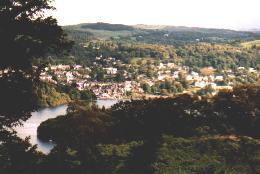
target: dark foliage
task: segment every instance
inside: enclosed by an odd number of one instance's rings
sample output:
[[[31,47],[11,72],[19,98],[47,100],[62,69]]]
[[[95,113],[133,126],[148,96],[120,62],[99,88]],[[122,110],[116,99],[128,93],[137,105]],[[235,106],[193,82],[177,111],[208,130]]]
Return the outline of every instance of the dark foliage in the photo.
[[[37,83],[38,73],[40,73],[40,69],[36,70],[32,68],[31,62],[33,58],[37,58],[43,56],[48,52],[61,52],[71,46],[71,42],[67,41],[64,33],[61,27],[57,25],[57,21],[50,17],[44,17],[44,10],[54,9],[48,4],[52,1],[46,0],[41,0],[37,1],[31,0],[3,0],[0,4],[0,38],[1,36],[0,45],[1,53],[0,72],[1,70],[0,79],[0,86],[1,90],[0,95],[1,96],[0,103],[1,106],[0,113],[4,118],[6,120],[13,123],[19,120],[19,118],[24,116],[23,120],[27,118],[34,109],[36,109],[36,96],[34,92],[34,84]],[[15,120],[11,117],[18,118]]]
[[[76,164],[71,166],[70,171],[81,171],[93,173],[134,173],[138,174],[149,173],[247,173],[255,173],[259,172],[259,164],[260,160],[257,154],[259,154],[259,122],[259,86],[242,86],[230,91],[224,91],[212,98],[201,98],[185,94],[179,95],[173,98],[148,100],[138,100],[122,102],[115,105],[109,110],[103,110],[80,103],[75,103],[69,106],[68,110],[69,115],[49,120],[41,124],[38,130],[39,137],[47,140],[51,139],[58,143],[56,149],[52,151],[50,157],[55,158],[60,153],[66,156],[67,161],[73,160]],[[64,163],[64,168],[57,168],[61,173],[67,167]]]
[[[71,47],[72,42],[68,41],[61,27],[57,25],[57,21],[51,17],[44,16],[44,11],[54,9],[50,6],[51,0],[0,0],[0,49],[1,53],[0,60],[0,142],[0,174],[33,174],[38,173],[36,167],[41,159],[41,155],[36,152],[36,147],[30,147],[29,139],[21,140],[12,129],[13,126],[26,120],[31,116],[31,112],[37,109],[37,97],[35,89],[39,81],[39,75],[43,66],[41,66],[37,69],[32,67],[32,59],[39,58],[48,54],[61,53]]]

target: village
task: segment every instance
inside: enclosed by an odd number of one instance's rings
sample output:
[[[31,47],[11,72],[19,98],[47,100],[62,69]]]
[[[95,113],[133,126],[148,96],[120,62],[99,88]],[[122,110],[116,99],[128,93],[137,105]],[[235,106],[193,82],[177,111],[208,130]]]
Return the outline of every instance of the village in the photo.
[[[259,71],[252,68],[239,67],[236,71],[229,70],[224,70],[220,73],[215,71],[214,67],[207,67],[203,68],[198,72],[193,71],[188,67],[182,66],[169,62],[166,63],[160,62],[156,64],[150,62],[142,64],[138,63],[126,64],[115,58],[102,58],[101,56],[96,58],[96,60],[91,66],[77,65],[50,65],[43,70],[40,76],[41,81],[57,84],[68,85],[76,84],[77,90],[89,90],[93,91],[97,98],[104,99],[123,99],[166,96],[170,96],[175,94],[188,92],[195,93],[203,89],[211,89],[211,94],[214,95],[220,90],[227,89],[232,89],[232,87],[238,83],[246,83],[246,81],[250,76],[255,80],[259,79]],[[162,87],[164,83],[168,82],[168,87]],[[182,90],[170,90],[177,87],[176,86]],[[173,83],[176,87],[170,87]]]

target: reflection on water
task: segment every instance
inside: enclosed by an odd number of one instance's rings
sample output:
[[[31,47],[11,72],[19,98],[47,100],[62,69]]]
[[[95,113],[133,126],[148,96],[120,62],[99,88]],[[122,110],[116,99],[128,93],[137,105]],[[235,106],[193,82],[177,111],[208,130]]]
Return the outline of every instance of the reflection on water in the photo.
[[[100,100],[102,99],[98,100],[97,99],[96,103],[101,109],[104,105],[105,108],[108,108],[117,103],[118,103],[118,100]]]
[[[61,115],[65,115],[66,113],[67,105],[64,105],[53,108],[49,108],[43,109],[37,112],[33,112],[32,115],[32,117],[25,122],[24,122],[22,127],[17,127],[16,130],[18,134],[19,137],[24,138],[28,136],[30,136],[31,137],[30,142],[33,144],[37,144],[38,146],[38,150],[43,151],[41,152],[47,153],[53,148],[54,144],[47,142],[40,141],[37,137],[37,128],[40,124],[40,123],[49,119],[54,118]]]
[[[56,145],[50,142],[44,142],[38,139],[37,136],[37,128],[40,124],[42,122],[52,118],[56,118],[57,116],[64,115],[66,114],[67,106],[68,105],[64,105],[53,108],[49,108],[43,109],[37,112],[32,112],[32,117],[25,122],[24,122],[22,127],[19,127],[15,128],[19,137],[24,138],[29,136],[31,137],[30,141],[33,145],[37,143],[38,149],[38,150],[43,152],[44,153],[49,153],[52,148]],[[100,107],[103,107],[108,108],[117,103],[119,101],[115,100],[97,100],[96,104]]]

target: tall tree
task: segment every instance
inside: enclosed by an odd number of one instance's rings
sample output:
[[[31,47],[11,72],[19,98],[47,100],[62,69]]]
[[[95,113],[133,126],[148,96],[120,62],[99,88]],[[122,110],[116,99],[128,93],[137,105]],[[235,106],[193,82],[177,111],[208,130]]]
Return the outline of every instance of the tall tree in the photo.
[[[0,126],[13,124],[22,119],[23,120],[29,117],[32,110],[36,109],[35,101],[36,97],[33,90],[34,83],[37,82],[39,73],[40,73],[41,69],[33,69],[31,62],[34,58],[44,57],[48,53],[60,53],[65,49],[70,48],[71,42],[66,39],[66,35],[63,31],[61,27],[57,25],[56,19],[45,15],[46,10],[51,10],[55,8],[50,5],[53,0],[1,0],[0,5],[0,48],[1,52],[0,61],[0,97],[0,115],[3,115],[0,119]]]
[[[66,35],[63,31],[61,27],[57,25],[56,19],[45,15],[46,10],[51,10],[55,9],[51,5],[52,0],[1,0],[0,3],[0,87],[0,173],[35,173],[34,168],[33,156],[35,155],[35,147],[33,147],[28,143],[28,139],[24,141],[19,139],[12,130],[13,126],[27,119],[31,116],[31,112],[37,109],[36,95],[34,91],[35,84],[37,85],[42,68],[33,68],[31,61],[35,58],[45,57],[47,53],[62,53],[62,51],[70,48],[73,43],[66,39]]]

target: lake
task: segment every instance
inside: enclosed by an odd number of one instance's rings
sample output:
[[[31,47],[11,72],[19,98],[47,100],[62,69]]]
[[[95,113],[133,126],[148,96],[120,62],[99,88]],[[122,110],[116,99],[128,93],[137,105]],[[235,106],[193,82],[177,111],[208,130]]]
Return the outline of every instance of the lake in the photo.
[[[31,137],[30,141],[33,145],[37,143],[38,149],[38,150],[46,154],[50,152],[50,150],[56,145],[54,144],[55,143],[42,141],[37,138],[37,129],[40,124],[44,121],[48,120],[49,119],[56,118],[57,116],[64,115],[66,114],[67,106],[68,105],[63,105],[56,107],[52,108],[48,108],[42,109],[36,112],[33,112],[31,117],[27,121],[23,123],[23,126],[15,128],[19,137],[24,139],[24,138],[29,136]],[[103,107],[108,108],[117,103],[119,101],[117,100],[103,100],[99,99],[96,103],[99,107]]]

